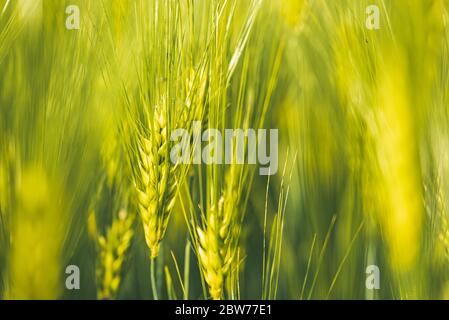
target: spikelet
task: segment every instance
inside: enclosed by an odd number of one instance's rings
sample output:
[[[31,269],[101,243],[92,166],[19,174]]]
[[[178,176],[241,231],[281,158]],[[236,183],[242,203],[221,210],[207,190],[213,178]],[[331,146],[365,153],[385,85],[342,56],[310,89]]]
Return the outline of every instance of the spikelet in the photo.
[[[97,295],[98,299],[112,299],[116,298],[121,280],[121,274],[124,261],[127,253],[130,247],[132,238],[134,233],[132,227],[135,218],[134,215],[128,214],[125,210],[121,210],[117,218],[114,219],[111,226],[108,230],[105,236],[98,236],[98,247],[100,251],[97,269],[98,288]]]

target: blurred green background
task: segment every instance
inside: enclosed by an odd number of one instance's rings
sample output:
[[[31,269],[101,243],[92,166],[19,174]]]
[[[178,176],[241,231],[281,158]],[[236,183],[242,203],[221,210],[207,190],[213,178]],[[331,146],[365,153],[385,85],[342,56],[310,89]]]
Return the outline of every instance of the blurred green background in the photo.
[[[0,0],[0,298],[5,299],[155,299],[207,299],[212,297],[206,269],[216,267],[197,260],[201,245],[197,228],[213,234],[210,219],[223,196],[224,212],[235,218],[228,236],[236,241],[231,270],[224,273],[222,298],[276,299],[449,299],[449,99],[449,0],[272,0],[166,0]],[[279,129],[279,170],[275,176],[260,176],[255,165],[196,165],[183,170],[185,177],[177,176],[175,201],[157,258],[150,262],[136,188],[136,160],[140,149],[129,147],[143,135],[155,134],[150,115],[163,105],[170,124],[183,116],[183,110],[195,105],[204,127]],[[79,291],[65,288],[67,265],[79,266],[81,278]],[[378,265],[380,272],[380,289],[371,290],[366,287],[367,266]],[[66,29],[67,6],[76,5],[80,10],[80,29]],[[379,8],[379,29],[369,30],[366,25],[369,4]],[[209,252],[218,252],[220,263],[225,264],[226,236],[222,236]]]

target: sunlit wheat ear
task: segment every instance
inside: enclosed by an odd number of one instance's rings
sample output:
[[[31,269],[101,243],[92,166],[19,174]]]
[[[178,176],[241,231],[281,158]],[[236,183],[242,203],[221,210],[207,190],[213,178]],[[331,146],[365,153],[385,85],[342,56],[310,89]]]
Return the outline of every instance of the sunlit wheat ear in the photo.
[[[222,295],[224,279],[226,275],[227,271],[224,266],[225,266],[224,258],[221,249],[223,241],[219,231],[220,229],[220,220],[222,220],[223,212],[223,198],[222,197],[217,205],[212,205],[207,214],[207,222],[204,229],[197,227],[197,232],[199,243],[198,252],[201,265],[205,279],[209,287],[210,293],[213,299],[220,299]]]
[[[199,244],[198,249],[199,260],[212,298],[217,300],[222,298],[225,281],[231,270],[236,257],[239,231],[239,223],[236,215],[237,205],[237,193],[225,194],[220,199],[217,205],[213,205],[207,213],[207,221],[204,228],[197,227],[197,232]]]
[[[154,116],[150,122],[149,134],[138,139],[138,154],[137,195],[139,211],[142,219],[146,242],[150,250],[150,255],[152,259],[158,256],[160,244],[164,236],[176,198],[176,192],[179,182],[182,180],[185,168],[179,164],[173,164],[170,159],[170,133],[168,123],[168,109],[166,98],[162,98],[160,104],[154,108]],[[179,115],[179,119],[175,119],[175,128],[182,128],[191,131],[193,121],[202,121],[207,82],[205,73],[197,73],[192,69],[186,81],[186,97],[184,105],[175,112]]]
[[[99,299],[112,299],[116,298],[121,280],[121,273],[126,255],[130,247],[132,238],[134,233],[132,228],[135,217],[122,210],[114,220],[111,226],[108,230],[105,236],[98,236],[99,254],[99,261],[96,272],[98,281],[98,290],[97,295]]]
[[[153,122],[153,127],[149,137],[141,137],[139,141],[139,170],[137,192],[138,205],[143,225],[146,242],[150,250],[150,257],[153,259],[157,257],[159,252],[160,243],[165,233],[169,219],[170,214],[173,208],[175,201],[177,183],[175,177],[175,172],[176,166],[171,165],[169,154],[169,139],[165,111],[156,106]]]

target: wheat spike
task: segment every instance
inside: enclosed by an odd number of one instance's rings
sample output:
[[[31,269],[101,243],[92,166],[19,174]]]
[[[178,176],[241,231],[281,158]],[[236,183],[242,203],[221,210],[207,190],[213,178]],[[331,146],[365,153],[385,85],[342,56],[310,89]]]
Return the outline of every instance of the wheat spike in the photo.
[[[136,175],[137,195],[139,211],[143,223],[146,242],[150,250],[150,255],[152,259],[158,256],[160,244],[164,236],[171,212],[174,206],[176,198],[176,191],[185,168],[179,164],[171,163],[169,152],[172,144],[169,138],[170,134],[167,121],[168,109],[166,98],[162,98],[161,103],[154,108],[154,117],[151,122],[150,133],[146,138],[143,134],[138,143],[139,154],[138,161],[138,174]],[[202,119],[203,107],[207,81],[205,77],[205,73],[197,74],[192,70],[186,85],[186,97],[185,102],[181,110],[177,110],[181,116],[175,122],[175,128],[183,128],[191,132],[193,121]]]
[[[97,278],[99,281],[98,291],[97,295],[99,299],[111,299],[116,298],[120,283],[122,267],[134,233],[132,227],[134,220],[134,216],[129,214],[123,209],[114,220],[111,226],[108,230],[105,236],[98,236],[98,246],[100,251],[99,258],[99,262],[97,268]]]
[[[227,184],[226,189],[217,204],[212,205],[208,211],[206,224],[204,228],[197,227],[198,243],[199,241],[198,254],[204,275],[209,288],[210,293],[213,299],[217,300],[222,298],[224,284],[230,272],[234,269],[233,265],[236,261],[241,224],[241,216],[239,215],[240,203],[239,191],[235,187],[235,181],[232,169],[227,175]]]
[[[440,213],[440,222],[441,226],[440,227],[440,231],[438,235],[438,237],[442,244],[445,251],[445,256],[446,254],[447,261],[449,261],[449,225],[447,217],[446,218],[445,213],[444,211]]]
[[[152,259],[158,256],[160,244],[166,230],[170,214],[174,206],[177,183],[176,184],[175,173],[176,166],[171,165],[169,157],[169,143],[167,125],[165,112],[156,106],[151,136],[147,138],[141,136],[139,147],[139,170],[137,192],[138,205],[140,214],[143,224],[146,242],[150,250],[150,256]]]

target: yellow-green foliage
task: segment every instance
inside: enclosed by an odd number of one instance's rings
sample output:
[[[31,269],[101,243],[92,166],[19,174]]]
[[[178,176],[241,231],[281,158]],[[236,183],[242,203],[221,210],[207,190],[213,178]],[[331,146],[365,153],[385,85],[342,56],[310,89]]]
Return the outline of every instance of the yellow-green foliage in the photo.
[[[295,145],[299,151],[298,174],[291,192],[302,196],[298,199],[294,196],[292,200],[307,212],[322,219],[305,218],[313,223],[315,232],[297,237],[310,244],[328,228],[330,217],[337,213],[336,237],[331,244],[333,253],[321,263],[327,272],[338,272],[328,264],[339,259],[348,264],[345,257],[358,225],[364,221],[368,250],[367,259],[361,257],[362,247],[352,257],[360,262],[351,263],[341,272],[329,275],[323,284],[319,279],[309,288],[312,296],[320,297],[328,291],[329,285],[337,277],[349,280],[345,286],[342,281],[331,287],[336,298],[352,287],[351,273],[370,264],[382,265],[393,273],[392,280],[398,287],[391,296],[406,298],[438,294],[431,288],[418,284],[416,279],[435,270],[423,260],[437,259],[438,251],[431,249],[437,238],[431,227],[433,221],[440,221],[436,203],[440,186],[446,192],[446,182],[440,181],[446,172],[443,132],[447,126],[448,113],[446,60],[447,56],[447,1],[427,0],[423,1],[337,1],[310,2],[304,7],[302,29],[294,31],[287,55],[298,80],[291,83],[292,93],[286,98],[284,116],[290,131],[290,146]],[[367,6],[375,4],[380,10],[380,30],[368,30],[365,25]]]
[[[62,246],[66,222],[61,214],[65,209],[61,205],[62,190],[54,184],[44,171],[38,167],[31,167],[24,170],[21,179],[18,183],[17,197],[11,225],[11,245],[8,260],[8,267],[9,271],[6,297],[10,299],[57,299],[61,286],[61,278]]]
[[[448,287],[449,127],[449,0],[101,0],[0,0],[0,297],[5,298],[185,298],[224,299],[257,298],[319,299],[336,298],[372,299],[447,298]],[[188,147],[204,147],[205,141],[193,141],[194,121],[201,124],[201,130],[216,129],[225,137],[225,129],[279,129],[279,164],[287,164],[267,181],[253,164],[202,164],[171,163],[172,131],[183,127],[191,136]],[[70,264],[80,267],[81,290],[66,290],[64,270]],[[381,289],[372,291],[365,286],[368,265],[377,265],[381,272]],[[80,30],[66,29],[66,7],[73,4],[80,8]],[[367,6],[379,8],[379,29],[367,29]]]

